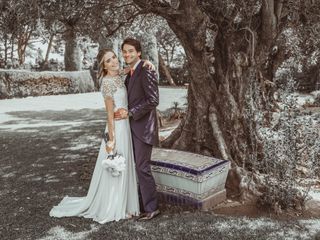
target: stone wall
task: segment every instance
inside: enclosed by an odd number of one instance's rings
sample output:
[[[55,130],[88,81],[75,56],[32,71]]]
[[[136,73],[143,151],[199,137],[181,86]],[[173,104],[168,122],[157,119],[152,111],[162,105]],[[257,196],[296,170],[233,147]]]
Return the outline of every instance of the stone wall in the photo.
[[[0,99],[4,99],[11,98],[32,96],[51,95],[77,93],[91,92],[95,90],[94,83],[89,71],[63,72],[34,72],[22,70],[0,70]]]

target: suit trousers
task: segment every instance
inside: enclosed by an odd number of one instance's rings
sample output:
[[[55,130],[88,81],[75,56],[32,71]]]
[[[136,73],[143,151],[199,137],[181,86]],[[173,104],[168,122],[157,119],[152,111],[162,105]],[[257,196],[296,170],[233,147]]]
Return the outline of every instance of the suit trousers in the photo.
[[[152,212],[158,209],[158,203],[155,180],[152,175],[150,163],[151,159],[152,149],[153,146],[144,142],[139,139],[133,134],[132,134],[134,153],[136,168],[138,178],[139,186],[139,190],[141,195],[143,206],[143,210],[146,212]]]

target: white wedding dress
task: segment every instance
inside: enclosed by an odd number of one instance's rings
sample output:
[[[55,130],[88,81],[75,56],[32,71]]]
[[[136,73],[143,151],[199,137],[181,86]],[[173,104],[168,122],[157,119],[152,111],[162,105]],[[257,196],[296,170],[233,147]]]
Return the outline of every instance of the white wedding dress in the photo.
[[[101,161],[106,158],[107,154],[104,140],[102,140],[99,153],[93,174],[88,192],[86,197],[66,197],[60,202],[58,206],[54,206],[50,212],[50,216],[55,217],[81,216],[86,218],[90,218],[102,224],[111,221],[116,221],[126,218],[131,215],[137,216],[139,213],[138,189],[137,184],[133,150],[130,127],[128,118],[123,120],[115,121],[115,136],[116,144],[115,148],[117,152],[125,157],[126,161],[126,169],[122,172],[120,176],[114,177],[111,173],[102,167]],[[102,80],[101,87],[103,97],[110,96],[114,99],[114,109],[123,108],[127,108],[127,93],[124,81],[120,76],[114,77],[105,76]]]

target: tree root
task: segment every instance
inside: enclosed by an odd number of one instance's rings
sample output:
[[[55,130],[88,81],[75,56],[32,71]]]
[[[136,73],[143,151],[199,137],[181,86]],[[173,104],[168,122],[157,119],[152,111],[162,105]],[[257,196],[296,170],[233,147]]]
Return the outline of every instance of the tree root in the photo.
[[[235,198],[242,202],[255,202],[262,194],[264,187],[263,182],[260,175],[255,173],[249,172],[243,168],[236,166],[229,170],[229,171],[226,183],[227,195],[231,198]]]
[[[183,130],[184,125],[186,120],[182,119],[179,125],[171,134],[171,135],[162,141],[161,140],[160,146],[164,148],[171,148],[174,144],[179,138],[180,137]]]

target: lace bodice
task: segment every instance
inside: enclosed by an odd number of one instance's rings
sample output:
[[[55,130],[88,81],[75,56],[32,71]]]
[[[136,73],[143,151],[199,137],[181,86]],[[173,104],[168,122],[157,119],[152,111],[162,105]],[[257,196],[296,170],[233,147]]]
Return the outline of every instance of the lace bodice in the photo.
[[[124,81],[121,76],[109,77],[111,76],[106,76],[104,77],[103,77],[101,85],[101,91],[104,98],[109,97],[114,98],[114,95],[118,88],[125,88]]]
[[[119,107],[127,108],[127,95],[126,88],[124,82],[124,77],[122,76],[116,76],[112,77],[110,76],[106,76],[102,78],[101,87],[101,93],[105,100],[108,96],[114,100],[115,108],[121,108]]]

